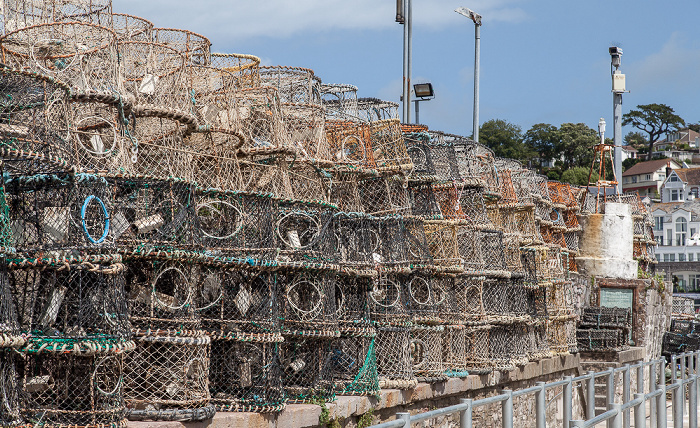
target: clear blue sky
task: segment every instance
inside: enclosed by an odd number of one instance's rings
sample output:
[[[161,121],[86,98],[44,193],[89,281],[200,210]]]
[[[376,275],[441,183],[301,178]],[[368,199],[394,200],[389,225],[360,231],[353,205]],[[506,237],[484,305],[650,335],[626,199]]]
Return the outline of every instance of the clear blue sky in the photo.
[[[623,114],[639,104],[665,103],[688,122],[700,122],[700,0],[647,1],[643,0],[414,0],[413,83],[432,81],[437,98],[421,105],[421,122],[436,130],[469,135],[472,129],[474,23],[452,11],[461,5],[482,13],[481,47],[480,123],[497,117],[519,125],[524,132],[536,123],[548,123],[583,122],[595,129],[601,116],[609,123],[607,136],[612,136],[612,99],[608,47],[615,43],[624,50],[621,71],[626,74],[629,93],[623,96]],[[394,21],[396,0],[113,0],[114,11],[142,16],[160,27],[185,28],[211,38],[213,52],[257,54],[265,65],[301,66],[313,69],[324,83],[345,83],[357,85],[359,97],[376,97],[398,102],[401,91],[403,27]]]

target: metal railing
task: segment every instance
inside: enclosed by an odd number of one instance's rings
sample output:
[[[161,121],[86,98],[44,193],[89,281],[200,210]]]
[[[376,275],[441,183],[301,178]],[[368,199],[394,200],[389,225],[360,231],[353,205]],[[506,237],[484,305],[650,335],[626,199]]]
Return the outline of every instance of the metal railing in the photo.
[[[535,427],[547,428],[547,408],[554,400],[547,401],[546,391],[561,387],[561,413],[556,425],[564,428],[593,427],[606,421],[607,428],[637,427],[667,428],[669,418],[666,397],[669,391],[672,395],[672,414],[673,428],[684,428],[684,413],[688,414],[689,428],[698,428],[698,407],[700,351],[672,356],[671,361],[671,379],[666,383],[666,359],[659,359],[597,372],[590,371],[586,374],[578,377],[566,376],[560,381],[546,383],[538,382],[532,387],[515,391],[505,389],[498,395],[477,400],[461,399],[459,404],[413,415],[405,412],[396,414],[396,420],[374,425],[368,428],[410,428],[412,424],[459,413],[459,428],[471,428],[474,422],[472,416],[473,410],[487,405],[500,403],[502,428],[514,428],[514,398],[534,395],[535,405]],[[604,378],[605,411],[596,416],[595,399],[595,388],[597,378]],[[573,420],[574,390],[577,386],[585,391],[579,401],[586,420]],[[616,381],[620,376],[622,381],[620,403],[615,403]],[[636,379],[636,391],[631,398],[632,377]],[[649,403],[649,415],[647,416],[647,403]],[[633,425],[630,418],[634,414]]]

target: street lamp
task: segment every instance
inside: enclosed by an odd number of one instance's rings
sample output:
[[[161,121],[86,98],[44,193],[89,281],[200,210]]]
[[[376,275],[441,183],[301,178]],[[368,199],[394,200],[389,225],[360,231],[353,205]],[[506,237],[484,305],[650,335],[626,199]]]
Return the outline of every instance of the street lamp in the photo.
[[[621,177],[622,173],[622,141],[621,132],[622,110],[622,94],[626,92],[625,85],[625,75],[621,73],[619,68],[621,64],[621,57],[623,53],[622,49],[615,46],[609,47],[609,53],[611,56],[611,71],[613,99],[613,119],[614,159],[614,170],[617,177]],[[617,187],[618,194],[622,194],[622,185],[621,180]]]
[[[474,97],[473,120],[473,138],[475,142],[478,142],[479,136],[479,84],[480,54],[480,27],[482,23],[482,17],[477,13],[465,7],[459,7],[454,11],[472,20],[475,25],[475,52],[474,75]]]
[[[434,98],[434,91],[431,83],[423,83],[419,84],[414,84],[414,92],[417,98],[413,101],[415,104],[415,123],[419,125],[419,102],[426,101],[430,100]]]

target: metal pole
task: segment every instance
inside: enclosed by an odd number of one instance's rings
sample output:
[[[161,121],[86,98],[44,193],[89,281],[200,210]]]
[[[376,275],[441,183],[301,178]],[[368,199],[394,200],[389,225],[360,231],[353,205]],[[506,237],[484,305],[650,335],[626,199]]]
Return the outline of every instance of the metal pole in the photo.
[[[562,399],[563,405],[563,426],[568,426],[572,418],[572,376],[564,376],[563,380],[567,382],[564,386],[563,391]]]
[[[692,380],[689,385],[688,388],[689,393],[688,404],[689,424],[690,428],[697,428],[697,376],[695,373],[691,373],[691,378]],[[693,352],[693,359],[695,358],[695,354]]]
[[[462,404],[468,404],[469,406],[468,408],[460,412],[460,428],[472,428],[472,399],[461,399],[460,402]]]
[[[652,362],[649,366],[649,392],[653,392],[657,389],[656,384],[657,380],[656,371],[656,363]],[[658,428],[656,425],[657,421],[656,414],[656,407],[657,399],[650,399],[650,422],[651,428]]]
[[[475,60],[474,83],[474,96],[473,119],[473,140],[478,143],[479,139],[479,90],[480,68],[480,24],[475,23]]]
[[[606,410],[611,410],[614,403],[615,383],[615,375],[614,370],[612,367],[608,372],[606,379]],[[611,419],[608,419],[607,424],[607,428],[613,428],[613,423]]]
[[[680,367],[680,379],[683,381],[686,379],[686,360],[688,356],[688,353],[684,352],[681,356]],[[682,413],[684,416],[685,412],[685,391],[686,387],[684,383],[683,383],[682,390],[682,395],[683,399],[681,402],[682,409]]]
[[[644,391],[644,366],[645,365],[641,364],[637,367],[637,393],[643,393]]]
[[[616,178],[618,182],[617,189],[618,194],[622,195],[622,148],[621,124],[622,118],[622,93],[613,92],[613,118],[614,142],[615,146],[614,151],[615,163],[614,167]],[[616,74],[620,73],[619,69],[614,71]]]
[[[626,403],[630,401],[630,383],[631,379],[630,372],[630,368],[629,364],[625,364],[623,372],[623,399],[622,403]],[[630,410],[628,409],[623,412],[623,426],[626,428],[630,428]]]
[[[595,382],[594,371],[588,371],[589,378],[587,382],[586,411],[586,419],[593,419],[595,416]]]
[[[615,416],[608,420],[612,428],[621,428],[622,426],[622,417],[620,409],[621,409],[622,405],[618,403],[612,403],[610,407],[611,410],[617,410],[617,412]]]
[[[641,393],[634,393],[634,400],[642,399],[641,403],[635,406],[634,407],[634,416],[635,428],[644,428],[646,425],[646,408],[645,410],[646,401],[644,400],[645,394]]]
[[[502,393],[508,395],[508,398],[502,402],[502,428],[513,428],[513,399],[511,390],[503,390]]]
[[[663,391],[662,394],[658,395],[656,401],[656,411],[657,421],[656,428],[667,428],[667,415],[666,398],[665,375],[665,360],[661,359],[658,364],[657,381],[656,379],[657,385],[656,389],[660,389]]]
[[[419,100],[415,100],[413,101],[415,104],[415,124],[420,124],[419,119]]]
[[[673,424],[674,428],[683,428],[683,405],[684,397],[683,384],[681,380],[677,380],[674,384],[678,386],[672,392],[672,402],[673,420]]]
[[[412,0],[405,0],[408,7],[407,12],[407,16],[406,20],[408,28],[408,57],[407,64],[408,62],[407,75],[407,89],[406,94],[408,102],[407,105],[407,115],[405,123],[410,123],[410,112],[411,90],[412,62]]]
[[[537,382],[536,386],[542,388],[535,393],[536,426],[536,428],[546,428],[546,399],[545,382]]]
[[[403,28],[404,32],[403,45],[403,79],[402,102],[402,117],[403,123],[408,123],[410,104],[408,94],[409,90],[408,81],[408,57],[409,59],[408,50],[408,38],[409,40],[408,23],[411,17],[408,17],[408,0],[403,2],[403,11],[404,19]]]
[[[403,420],[404,422],[403,428],[410,428],[411,426],[410,417],[410,413],[406,412],[400,412],[398,413],[397,414],[397,420]]]

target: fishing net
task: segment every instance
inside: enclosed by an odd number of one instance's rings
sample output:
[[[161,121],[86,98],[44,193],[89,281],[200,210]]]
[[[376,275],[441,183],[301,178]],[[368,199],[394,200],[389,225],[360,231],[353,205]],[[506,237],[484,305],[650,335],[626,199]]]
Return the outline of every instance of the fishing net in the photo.
[[[334,340],[326,338],[292,336],[286,338],[280,345],[280,356],[283,384],[287,399],[291,403],[295,403],[315,401],[331,401],[335,398],[334,371],[335,364],[332,346]]]
[[[257,151],[262,151],[279,148],[291,149],[292,145],[289,137],[286,132],[282,117],[282,109],[278,92],[275,87],[253,87],[234,91],[234,109],[219,113],[222,126],[226,128],[236,129],[246,136],[247,145],[243,148],[244,152],[253,154]]]
[[[550,319],[547,323],[548,342],[549,342],[551,351],[555,354],[569,354],[569,340],[566,320],[560,319]]]
[[[583,309],[579,325],[582,327],[594,327],[598,329],[603,328],[631,328],[632,318],[632,311],[628,308],[608,307],[592,306]]]
[[[404,303],[405,297],[405,291],[398,276],[394,275],[382,274],[372,283],[369,293],[369,308],[372,321],[383,322],[405,323],[408,319],[408,315],[406,307]]]
[[[67,84],[77,93],[101,93],[112,94],[119,81],[116,35],[112,30],[96,25],[82,22],[54,22],[35,24],[6,33],[0,40],[5,64],[12,67],[31,71],[58,79]]]
[[[321,107],[321,79],[316,76],[312,70],[304,68],[281,66],[265,66],[259,68],[260,81],[263,86],[271,86],[277,88],[281,102],[285,103],[304,104],[309,104]]]
[[[106,175],[114,202],[114,208],[110,214],[110,236],[120,248],[137,255],[144,255],[158,249],[198,249],[200,244],[199,233],[200,228],[196,214],[197,205],[194,184],[175,179],[159,179],[141,176]]]
[[[276,153],[260,154],[260,153],[243,158],[239,158],[239,164],[241,173],[242,181],[240,188],[232,190],[239,190],[256,193],[267,193],[277,197],[290,198],[293,193],[289,173],[289,164],[285,161],[286,157],[284,154],[277,152]]]
[[[453,324],[472,324],[481,320],[484,314],[484,310],[482,298],[483,288],[483,279],[480,277],[466,276],[458,276],[451,285],[447,289],[447,297],[443,309],[441,317],[446,322]]]
[[[368,214],[378,216],[383,216],[391,214],[411,215],[411,208],[407,188],[407,182],[396,176],[382,177],[362,179],[358,183],[358,190],[364,211]]]
[[[399,104],[394,102],[386,101],[375,98],[359,98],[357,99],[359,115],[362,120],[371,122],[392,119],[399,119],[398,110]],[[417,126],[422,130],[427,130],[427,127],[421,125]]]
[[[259,70],[260,58],[256,56],[244,54],[211,53],[211,65],[218,68],[225,70],[233,76],[233,83],[235,88],[240,89],[252,88],[260,86]]]
[[[235,75],[223,69],[211,66],[197,65],[189,65],[184,68],[184,82],[192,105],[193,103],[199,126],[219,128],[224,128],[229,125],[227,115],[234,104],[234,93],[236,81]]]
[[[629,348],[626,331],[621,329],[576,329],[577,347],[579,351],[621,351]]]
[[[490,365],[493,370],[508,371],[515,369],[518,363],[522,353],[527,353],[527,349],[518,349],[518,334],[519,326],[508,324],[493,324],[489,332],[489,343]]]
[[[433,183],[432,187],[434,195],[440,211],[441,216],[445,219],[454,220],[460,220],[464,223],[469,224],[474,224],[473,220],[466,214],[462,207],[462,202],[461,198],[464,188],[461,184],[459,185],[455,182],[445,182],[443,183]]]
[[[412,367],[411,348],[411,329],[410,325],[399,325],[377,324],[377,330],[376,345],[377,365],[379,380],[379,384],[382,389],[392,388],[401,389],[406,389],[414,387],[417,383]]]
[[[67,175],[43,175],[19,176],[5,180],[6,195],[14,246],[30,258],[38,254],[48,253],[49,257],[61,257],[101,253],[113,248],[113,237],[110,233],[110,224],[114,224],[113,219],[114,211],[111,203],[112,195],[105,180],[99,176],[85,174]]]
[[[524,269],[522,264],[520,247],[521,235],[514,233],[503,233],[504,257],[507,270],[511,272],[511,274],[524,274]]]
[[[465,273],[477,274],[483,272],[485,266],[481,249],[481,235],[478,230],[470,226],[457,226],[457,237],[458,253]]]
[[[124,385],[124,367],[122,355],[78,355],[66,353],[57,354],[26,354],[19,358],[17,374],[21,388],[21,415],[29,426],[53,426],[94,427],[99,426],[126,427],[123,389]]]
[[[487,278],[483,283],[483,287],[482,298],[484,313],[489,316],[489,319],[510,319],[512,314],[511,309],[512,305],[508,299],[511,293],[511,282],[507,279]]]
[[[242,177],[239,162],[235,155],[238,148],[244,145],[244,136],[236,131],[216,128],[190,134],[185,140],[186,146],[180,150],[186,153],[181,158],[189,161],[189,165],[185,165],[191,172],[184,172],[187,177],[191,177],[198,185],[204,188],[229,189],[242,189]]]
[[[406,303],[407,311],[414,323],[427,323],[431,324],[444,322],[440,317],[447,306],[447,300],[449,292],[453,285],[454,280],[447,276],[436,276],[425,274],[415,273],[405,277],[400,277],[405,288]]]
[[[293,148],[301,159],[317,161],[317,162],[328,163],[334,160],[331,156],[331,151],[325,133],[324,127],[325,123],[323,109],[322,107],[316,104],[308,104],[286,103],[283,102],[281,106],[282,115],[285,126],[285,131],[292,143]]]
[[[377,369],[376,352],[376,334],[373,329],[361,334],[353,334],[341,333],[340,338],[332,342],[330,362],[332,367],[335,386],[337,393],[341,395],[377,395],[380,389]]]
[[[445,368],[443,362],[443,343],[444,327],[441,325],[430,326],[426,325],[413,325],[411,328],[411,334],[410,353],[413,372],[417,380],[423,382],[433,382],[445,379]]]
[[[283,297],[280,303],[280,316],[282,332],[285,336],[309,336],[329,338],[338,337],[338,325],[334,294],[336,289],[335,280],[331,274],[291,273],[276,276],[280,282],[280,290]]]
[[[282,384],[282,374],[279,357],[279,343],[251,341],[221,340],[213,340],[211,346],[211,355],[209,379],[209,385],[212,403],[216,406],[217,411],[232,412],[278,412],[284,409],[286,401]]]
[[[334,240],[332,223],[334,214],[336,210],[334,206],[318,202],[308,202],[297,200],[279,200],[273,217],[278,253],[277,260],[284,263],[294,263],[298,266],[318,266],[336,262],[337,256],[333,246]]]
[[[69,141],[71,136],[69,127],[70,119],[67,103],[69,88],[50,77],[30,72],[20,71],[3,68],[0,71],[0,91],[3,95],[0,104],[2,115],[0,119],[0,137],[3,147],[0,151],[0,156],[4,159],[4,169],[11,174],[29,174],[44,173],[68,168],[74,161],[74,151]]]
[[[170,47],[181,53],[185,57],[187,64],[208,65],[211,63],[211,54],[210,49],[211,43],[208,38],[199,34],[187,30],[166,28],[155,28],[152,30],[153,38],[153,42],[165,45]]]
[[[258,260],[272,260],[276,253],[276,238],[273,225],[273,214],[278,202],[268,194],[261,194],[211,189],[203,190],[199,189],[195,213],[197,218],[203,245],[212,255],[229,257],[250,258]]]
[[[375,218],[359,213],[350,213],[340,212],[333,216],[333,232],[338,259],[337,261],[341,268],[348,273],[366,269],[373,269],[375,263],[379,260],[381,243],[380,238],[379,223]]]
[[[170,336],[146,335],[136,337],[137,344],[136,349],[124,356],[124,398],[127,410],[127,417],[131,420],[153,420],[200,421],[211,418],[215,412],[215,407],[210,402],[209,382],[210,354],[210,339],[205,336],[188,337],[184,336]]]

